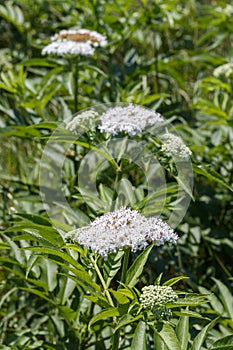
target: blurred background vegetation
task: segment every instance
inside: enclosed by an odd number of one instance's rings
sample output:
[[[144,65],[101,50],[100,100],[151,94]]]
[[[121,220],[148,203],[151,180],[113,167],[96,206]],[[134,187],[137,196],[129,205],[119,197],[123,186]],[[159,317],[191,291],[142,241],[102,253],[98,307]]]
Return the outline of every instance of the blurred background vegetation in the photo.
[[[158,111],[166,118],[175,117],[174,124],[185,142],[193,152],[194,186],[194,198],[184,219],[177,229],[180,238],[178,246],[169,251],[165,248],[157,250],[147,267],[147,276],[168,270],[171,276],[182,274],[190,277],[188,285],[195,290],[212,291],[211,302],[203,311],[222,315],[221,322],[211,336],[233,333],[233,303],[232,299],[233,253],[233,200],[232,196],[233,176],[233,4],[222,0],[197,1],[175,0],[98,0],[66,1],[26,0],[2,1],[0,5],[0,148],[0,229],[10,231],[16,212],[27,213],[26,220],[36,223],[32,214],[46,218],[40,195],[38,176],[39,164],[45,142],[44,138],[53,128],[54,123],[71,117],[74,111],[73,100],[72,67],[66,59],[42,57],[41,51],[55,32],[75,26],[97,31],[107,36],[108,46],[99,50],[93,57],[81,58],[79,82],[79,111],[99,103],[116,102],[132,102]],[[75,336],[67,320],[69,316],[67,310],[63,309],[64,325],[49,301],[41,295],[36,296],[25,290],[32,282],[26,278],[27,270],[25,253],[16,248],[23,243],[13,233],[0,237],[1,256],[0,261],[0,316],[2,320],[0,336],[1,349],[11,349],[75,349]],[[59,280],[50,274],[55,268],[54,261],[45,266],[42,258],[40,270],[44,272],[34,271],[40,278],[42,291],[55,293]],[[69,338],[70,343],[65,348],[64,340]],[[63,304],[69,299],[63,296]],[[75,224],[75,219],[67,224]],[[62,298],[58,293],[55,298]]]

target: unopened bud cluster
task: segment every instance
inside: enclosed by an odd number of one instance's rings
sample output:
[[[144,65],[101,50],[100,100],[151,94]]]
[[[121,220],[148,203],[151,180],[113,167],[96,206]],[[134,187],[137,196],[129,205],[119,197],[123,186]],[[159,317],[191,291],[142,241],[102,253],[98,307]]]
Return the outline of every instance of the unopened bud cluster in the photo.
[[[156,320],[166,320],[166,321],[170,319],[171,317],[172,319],[172,310],[164,306],[162,307],[154,310],[153,313]]]
[[[140,301],[141,305],[144,309],[148,309],[152,310],[158,308],[167,304],[168,303],[172,303],[178,299],[177,295],[170,286],[149,285],[142,288],[142,293],[140,297]]]
[[[187,159],[191,156],[192,152],[191,151],[183,142],[181,138],[173,134],[169,133],[168,133],[163,136],[163,144],[161,150],[165,153],[172,157],[179,159]]]
[[[67,123],[66,128],[67,129],[77,134],[79,133],[93,129],[95,126],[95,120],[98,116],[98,113],[97,113],[92,110],[87,110],[89,111],[85,111],[79,114],[70,121]]]

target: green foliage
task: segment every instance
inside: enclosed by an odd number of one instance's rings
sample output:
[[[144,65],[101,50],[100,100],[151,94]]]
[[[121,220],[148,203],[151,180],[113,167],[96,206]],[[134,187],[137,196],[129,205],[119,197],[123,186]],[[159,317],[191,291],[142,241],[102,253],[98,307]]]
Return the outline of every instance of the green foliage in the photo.
[[[4,0],[0,6],[1,47],[0,52],[0,227],[1,231],[0,240],[0,349],[53,349],[57,350],[92,349],[110,349],[209,350],[232,349],[233,319],[232,275],[233,257],[232,197],[233,183],[233,143],[232,118],[233,112],[232,21],[233,5],[224,1],[145,0],[139,1],[90,1]],[[148,192],[147,180],[140,169],[124,157],[129,140],[125,139],[114,145],[115,158],[108,153],[109,139],[98,133],[88,133],[77,139],[69,137],[63,121],[71,119],[75,110],[75,83],[73,79],[73,63],[71,59],[41,56],[41,52],[51,36],[60,30],[74,26],[96,30],[107,36],[109,44],[90,57],[81,58],[79,62],[78,109],[82,110],[100,103],[127,102],[138,104],[160,112],[192,150],[192,167],[195,175],[193,192],[186,172],[180,172],[170,159],[161,153],[161,140],[143,135],[142,139],[147,151],[155,154],[165,175],[166,186],[158,185],[155,192]],[[75,227],[86,225],[101,214],[123,205],[137,209],[147,215],[160,215],[166,219],[170,212],[179,213],[178,193],[181,187],[183,199],[188,192],[192,199],[188,212],[177,228],[180,238],[176,248],[150,246],[140,254],[136,253],[129,256],[129,265],[124,272],[125,252],[121,251],[104,259],[76,244],[65,241],[65,235]],[[165,307],[172,309],[172,319],[157,321],[154,314],[140,309],[140,289],[147,284],[160,284],[173,287],[179,297],[178,301]],[[49,199],[45,208],[42,201],[39,175],[44,149],[48,140],[57,142],[57,154],[65,159],[62,171],[62,190],[69,207],[58,199],[60,189],[52,187],[49,177],[44,183]],[[77,181],[77,170],[85,156],[91,151],[97,153],[99,164],[105,165],[94,170],[91,163],[85,164],[86,179],[96,180],[96,192]],[[48,165],[51,178],[57,177],[57,169],[52,162]],[[79,158],[75,157],[74,149],[79,152]],[[52,213],[53,220],[49,219],[47,212]]]

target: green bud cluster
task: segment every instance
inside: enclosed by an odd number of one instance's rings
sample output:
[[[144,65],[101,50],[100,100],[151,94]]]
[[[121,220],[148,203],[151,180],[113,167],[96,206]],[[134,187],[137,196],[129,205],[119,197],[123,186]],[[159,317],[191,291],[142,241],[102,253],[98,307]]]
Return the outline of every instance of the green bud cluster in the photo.
[[[177,295],[170,286],[149,285],[142,288],[142,293],[140,297],[140,301],[141,305],[144,309],[148,309],[152,310],[155,309],[160,308],[168,303],[172,303],[178,299]]]
[[[154,310],[153,313],[156,320],[160,320],[162,319],[167,321],[168,320],[172,317],[172,310],[167,308],[164,306],[162,307]]]

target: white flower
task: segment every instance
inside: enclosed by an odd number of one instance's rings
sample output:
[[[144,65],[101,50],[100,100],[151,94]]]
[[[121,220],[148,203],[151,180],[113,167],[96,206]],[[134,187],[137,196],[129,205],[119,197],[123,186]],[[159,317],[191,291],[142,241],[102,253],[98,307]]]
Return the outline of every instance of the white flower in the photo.
[[[103,113],[100,117],[101,124],[100,124],[99,128],[101,132],[107,132],[114,135],[120,132],[125,132],[131,135],[139,134],[143,130],[148,126],[160,124],[164,122],[163,118],[160,114],[140,106],[130,104],[125,107],[117,107],[108,109],[105,113]]]
[[[167,304],[168,303],[172,303],[178,299],[177,295],[170,286],[149,285],[142,288],[142,293],[140,297],[140,301],[141,305],[144,309],[148,309],[152,310],[156,308],[160,308]]]
[[[67,123],[66,128],[67,129],[75,133],[90,130],[94,127],[95,127],[95,123],[94,122],[96,117],[97,119],[98,115],[99,114],[91,110],[89,110],[79,114],[69,122]]]
[[[222,75],[226,77],[226,78],[230,78],[228,77],[232,76],[233,72],[233,62],[229,62],[229,63],[224,64],[214,69],[213,75],[217,77],[220,77]]]
[[[72,55],[85,55],[83,56],[93,55],[96,47],[100,46],[102,47],[107,45],[106,37],[95,31],[91,31],[86,29],[82,29],[76,30],[71,29],[69,30],[63,30],[56,34],[51,38],[51,43],[45,47],[42,51],[42,55],[49,54],[47,55],[54,54],[59,56]]]
[[[124,207],[114,212],[109,212],[96,219],[89,225],[73,231],[69,232],[67,236],[72,238],[80,244],[103,256],[107,256],[108,253],[115,252],[119,249],[130,247],[133,252],[145,248],[148,244],[152,242],[157,245],[161,245],[167,242],[174,243],[177,241],[178,237],[172,228],[160,219],[152,217],[148,218],[141,215],[136,211]]]
[[[166,153],[170,156],[177,158],[184,159],[186,159],[190,157],[192,153],[190,149],[184,144],[181,138],[173,134],[169,133],[168,133],[163,136],[163,139],[164,141],[161,150],[165,153]]]

